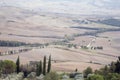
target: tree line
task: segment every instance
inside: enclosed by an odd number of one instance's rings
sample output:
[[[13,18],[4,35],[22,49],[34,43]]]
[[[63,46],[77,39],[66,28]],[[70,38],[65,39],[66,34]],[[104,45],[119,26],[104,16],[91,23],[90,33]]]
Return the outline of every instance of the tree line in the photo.
[[[15,47],[27,45],[27,44],[23,42],[13,41],[6,41],[0,40],[0,46],[7,47],[5,46],[10,47]]]

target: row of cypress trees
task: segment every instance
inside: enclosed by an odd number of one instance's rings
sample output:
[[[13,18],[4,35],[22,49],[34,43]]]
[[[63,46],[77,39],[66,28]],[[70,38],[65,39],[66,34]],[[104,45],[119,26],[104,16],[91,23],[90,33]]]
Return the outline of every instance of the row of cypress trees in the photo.
[[[42,75],[40,74],[46,75],[46,73],[49,73],[51,69],[51,55],[50,55],[48,60],[48,64],[46,64],[47,60],[46,62],[46,56],[44,56],[44,59],[42,63],[42,61],[38,62],[40,63],[36,65],[36,72],[37,76]],[[16,72],[19,73],[20,71],[20,62],[19,55],[16,61]],[[46,66],[47,66],[47,67],[46,68]],[[47,71],[46,72],[46,70],[47,70]]]
[[[49,73],[51,69],[51,55],[49,56],[48,64],[46,64],[46,56],[44,56],[43,63],[42,63],[42,61],[39,62],[39,64],[36,65],[36,73],[38,77],[40,75],[43,74],[43,75],[46,75],[46,73]],[[42,64],[43,64],[43,65]],[[47,67],[46,66],[47,66]]]

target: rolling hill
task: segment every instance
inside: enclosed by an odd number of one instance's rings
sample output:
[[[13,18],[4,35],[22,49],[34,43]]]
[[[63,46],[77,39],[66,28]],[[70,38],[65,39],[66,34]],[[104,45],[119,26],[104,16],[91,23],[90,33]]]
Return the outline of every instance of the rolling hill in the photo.
[[[16,61],[18,55],[20,56],[21,64],[26,64],[30,62],[31,61],[37,61],[42,60],[43,56],[46,55],[47,57],[51,54],[52,55],[53,69],[59,71],[66,71],[70,72],[75,71],[73,70],[77,68],[81,71],[85,69],[86,67],[90,66],[95,69],[101,68],[102,67],[107,64],[108,65],[112,61],[116,61],[117,57],[120,56],[119,52],[120,34],[119,36],[120,30],[120,28],[116,26],[117,27],[110,25],[93,22],[90,20],[98,21],[99,19],[103,19],[104,16],[83,16],[71,14],[56,13],[41,11],[36,11],[24,8],[12,6],[4,6],[0,7],[0,40],[7,41],[15,41],[29,43],[36,45],[37,43],[42,44],[49,43],[49,46],[43,46],[45,47],[38,46],[32,47],[28,46],[12,47],[0,47],[0,52],[5,53],[8,51],[13,51],[21,49],[21,48],[28,49],[30,48],[30,50],[26,52],[17,53],[10,55],[8,55],[0,56],[0,60],[4,60],[6,59]],[[87,46],[95,37],[95,42],[91,44],[91,46],[96,47],[102,46],[103,50],[82,49],[81,46]],[[76,45],[76,49],[75,47],[68,47],[72,45]]]

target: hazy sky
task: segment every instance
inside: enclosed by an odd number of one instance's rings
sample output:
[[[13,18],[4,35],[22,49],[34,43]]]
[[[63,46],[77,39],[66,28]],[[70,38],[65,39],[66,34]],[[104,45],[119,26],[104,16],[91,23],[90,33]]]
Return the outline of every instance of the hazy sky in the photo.
[[[42,5],[50,4],[54,3],[58,4],[62,3],[67,4],[69,5],[74,3],[75,4],[90,4],[87,6],[92,5],[94,5],[101,6],[109,8],[119,8],[120,10],[120,0],[0,0],[0,3],[3,2],[7,4],[11,4],[9,5],[13,4],[11,5],[19,4],[17,5],[28,7],[26,6],[31,7],[38,7]]]
[[[20,7],[24,8],[35,9],[40,9],[46,11],[60,12],[69,13],[78,13],[78,14],[82,12],[83,13],[87,13],[102,12],[108,12],[108,14],[111,10],[114,11],[112,10],[116,11],[116,9],[119,13],[120,9],[120,0],[0,0],[0,5],[7,5]]]

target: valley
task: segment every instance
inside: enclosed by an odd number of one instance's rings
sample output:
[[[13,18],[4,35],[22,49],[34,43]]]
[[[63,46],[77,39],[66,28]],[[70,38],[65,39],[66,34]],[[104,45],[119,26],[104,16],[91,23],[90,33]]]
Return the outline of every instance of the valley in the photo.
[[[0,55],[0,60],[11,60],[15,62],[19,55],[21,64],[29,64],[30,61],[41,61],[46,54],[47,58],[48,58],[50,54],[52,57],[52,64],[53,62],[52,69],[55,71],[60,71],[73,72],[76,68],[81,72],[89,66],[95,70],[100,68],[106,65],[109,65],[112,61],[116,61],[118,56],[120,56],[119,50],[120,46],[119,47],[120,39],[120,25],[113,25],[104,23],[103,16],[95,16],[91,15],[87,16],[75,15],[61,14],[45,12],[36,12],[16,7],[12,7],[2,6],[4,7],[0,7],[1,12],[0,13],[0,39],[1,41],[5,41],[8,43],[5,45],[9,45],[8,44],[9,41],[26,43],[23,45],[9,47],[11,46],[2,46],[0,48],[0,53],[3,54],[3,53],[6,55]],[[105,22],[110,21],[112,21],[110,19],[106,18]],[[14,51],[14,53],[8,53],[8,51]],[[119,16],[118,20],[120,23],[120,18]],[[102,49],[98,49],[98,47],[102,47]],[[27,51],[21,51],[25,49],[27,49]],[[101,23],[96,21],[101,20]],[[116,18],[113,15],[112,18]]]

